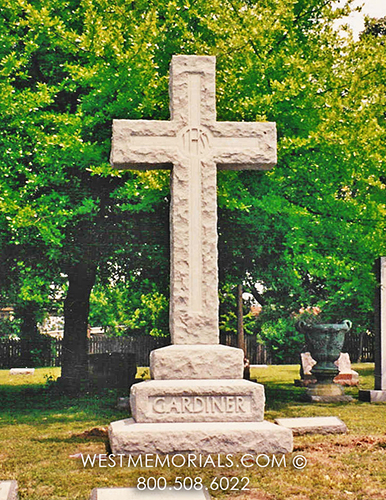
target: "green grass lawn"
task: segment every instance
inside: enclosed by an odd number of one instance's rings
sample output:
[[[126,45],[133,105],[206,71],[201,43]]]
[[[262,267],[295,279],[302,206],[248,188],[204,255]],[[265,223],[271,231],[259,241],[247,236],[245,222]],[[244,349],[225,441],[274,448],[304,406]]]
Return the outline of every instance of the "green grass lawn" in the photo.
[[[0,480],[16,479],[19,484],[19,500],[87,500],[93,487],[135,486],[139,477],[164,477],[172,484],[177,477],[201,477],[206,486],[215,478],[248,477],[250,490],[243,492],[237,491],[211,492],[212,497],[221,499],[258,500],[386,500],[386,405],[358,402],[358,388],[345,389],[355,400],[347,404],[311,404],[300,401],[305,389],[294,387],[293,380],[299,377],[299,367],[292,365],[252,369],[251,375],[266,387],[266,419],[272,421],[278,417],[313,416],[338,416],[348,425],[349,433],[345,435],[319,435],[295,437],[294,452],[286,458],[286,467],[245,467],[168,468],[157,469],[132,467],[83,467],[81,459],[69,457],[78,453],[89,454],[101,454],[106,452],[106,428],[109,422],[127,417],[125,411],[116,409],[117,391],[106,391],[98,395],[83,394],[76,398],[69,398],[56,393],[50,382],[59,375],[59,369],[37,369],[33,376],[10,376],[8,371],[0,369]],[[371,389],[374,383],[372,364],[357,364],[352,367],[360,373],[360,388]],[[308,460],[304,470],[297,470],[290,464],[293,457],[300,454]],[[145,369],[139,369],[138,374],[147,373]]]

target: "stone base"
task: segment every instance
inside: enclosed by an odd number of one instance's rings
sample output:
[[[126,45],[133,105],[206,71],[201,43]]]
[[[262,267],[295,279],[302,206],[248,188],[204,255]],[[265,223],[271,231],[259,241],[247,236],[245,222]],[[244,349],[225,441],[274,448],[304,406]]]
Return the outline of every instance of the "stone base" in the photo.
[[[362,390],[360,391],[359,392],[359,400],[372,403],[375,402],[386,402],[386,390]]]
[[[299,418],[281,418],[274,420],[277,424],[292,430],[294,435],[313,434],[326,434],[347,433],[347,427],[338,417],[301,417]]]
[[[349,402],[354,399],[350,396],[345,395],[342,386],[334,383],[330,384],[313,384],[308,387],[304,399],[305,401],[314,402],[323,402],[327,403],[334,402]]]
[[[176,491],[167,487],[166,490],[139,490],[136,488],[97,488],[92,491],[90,500],[211,500],[208,492],[204,489],[198,491],[193,489],[191,490],[186,490]]]
[[[17,500],[18,498],[18,486],[16,481],[15,480],[12,480],[8,481],[0,481],[0,500]]]
[[[109,427],[109,436],[112,453],[128,455],[152,454],[194,453],[207,454],[230,453],[276,454],[292,452],[293,446],[292,430],[265,421],[261,422],[240,422],[170,423],[136,423],[132,418],[111,423]]]
[[[218,344],[211,345],[173,345],[157,349],[151,352],[150,357],[150,368],[151,378],[155,380],[168,380],[183,379],[187,380],[196,379],[243,379],[244,367],[244,355],[243,350]]]
[[[158,380],[146,381],[132,386],[130,401],[133,419],[138,423],[175,422],[258,422],[264,420],[264,407],[265,399],[263,386],[246,380],[235,380]]]

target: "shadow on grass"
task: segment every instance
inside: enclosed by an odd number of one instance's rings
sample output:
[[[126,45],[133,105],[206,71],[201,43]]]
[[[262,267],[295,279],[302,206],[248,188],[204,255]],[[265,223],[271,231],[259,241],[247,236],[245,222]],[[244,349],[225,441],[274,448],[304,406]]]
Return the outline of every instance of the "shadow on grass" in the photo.
[[[288,405],[292,405],[295,403],[303,403],[303,397],[306,389],[297,387],[292,384],[265,383],[264,386],[265,390],[266,402],[266,406],[267,410],[276,410],[284,408]]]
[[[347,403],[335,402],[312,403],[305,400],[306,388],[293,386],[289,383],[278,384],[264,383],[266,399],[266,410],[271,411],[279,411],[277,410],[285,411],[287,407],[300,406],[320,405],[332,408],[335,407],[340,408],[344,405],[352,404],[357,405],[363,404],[358,399],[358,389],[356,388],[345,387],[345,394],[353,397],[353,401]]]
[[[18,423],[34,420],[33,424],[37,425],[64,422],[76,414],[77,420],[81,421],[95,418],[99,419],[101,416],[116,419],[124,412],[116,408],[117,399],[120,394],[115,390],[107,390],[96,393],[91,393],[85,392],[70,396],[60,392],[53,386],[41,386],[36,387],[16,386],[8,386],[4,385],[0,387],[0,414],[2,418],[0,423],[6,423],[7,420],[17,419]],[[45,418],[43,422],[42,418],[43,414]]]
[[[368,367],[363,367],[357,368],[357,370],[360,376],[365,377],[374,377],[374,366],[372,365]]]

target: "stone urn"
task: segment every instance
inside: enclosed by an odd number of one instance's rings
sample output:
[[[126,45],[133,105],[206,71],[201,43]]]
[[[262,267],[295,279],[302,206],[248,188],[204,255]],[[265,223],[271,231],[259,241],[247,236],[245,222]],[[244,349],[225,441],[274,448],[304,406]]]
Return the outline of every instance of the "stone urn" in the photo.
[[[296,326],[299,331],[304,333],[308,347],[312,357],[317,363],[311,370],[312,375],[316,378],[317,383],[309,386],[307,390],[306,399],[310,401],[331,402],[344,402],[352,400],[351,396],[346,396],[342,387],[332,381],[339,372],[338,367],[333,363],[338,359],[343,347],[346,333],[350,331],[352,324],[349,320],[345,320],[341,323],[337,324],[309,324],[303,321],[299,321]]]

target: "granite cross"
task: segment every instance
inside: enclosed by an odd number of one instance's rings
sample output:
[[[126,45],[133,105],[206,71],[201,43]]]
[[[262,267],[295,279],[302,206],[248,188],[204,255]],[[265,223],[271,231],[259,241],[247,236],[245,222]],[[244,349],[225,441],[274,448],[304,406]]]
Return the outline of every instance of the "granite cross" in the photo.
[[[172,169],[171,195],[171,253],[170,332],[173,344],[219,344],[218,323],[217,217],[216,180],[217,169],[270,169],[276,162],[276,131],[274,122],[216,122],[215,56],[173,56],[170,71],[170,82],[169,86],[171,121],[143,120],[114,120],[111,162],[113,166],[123,169]]]

